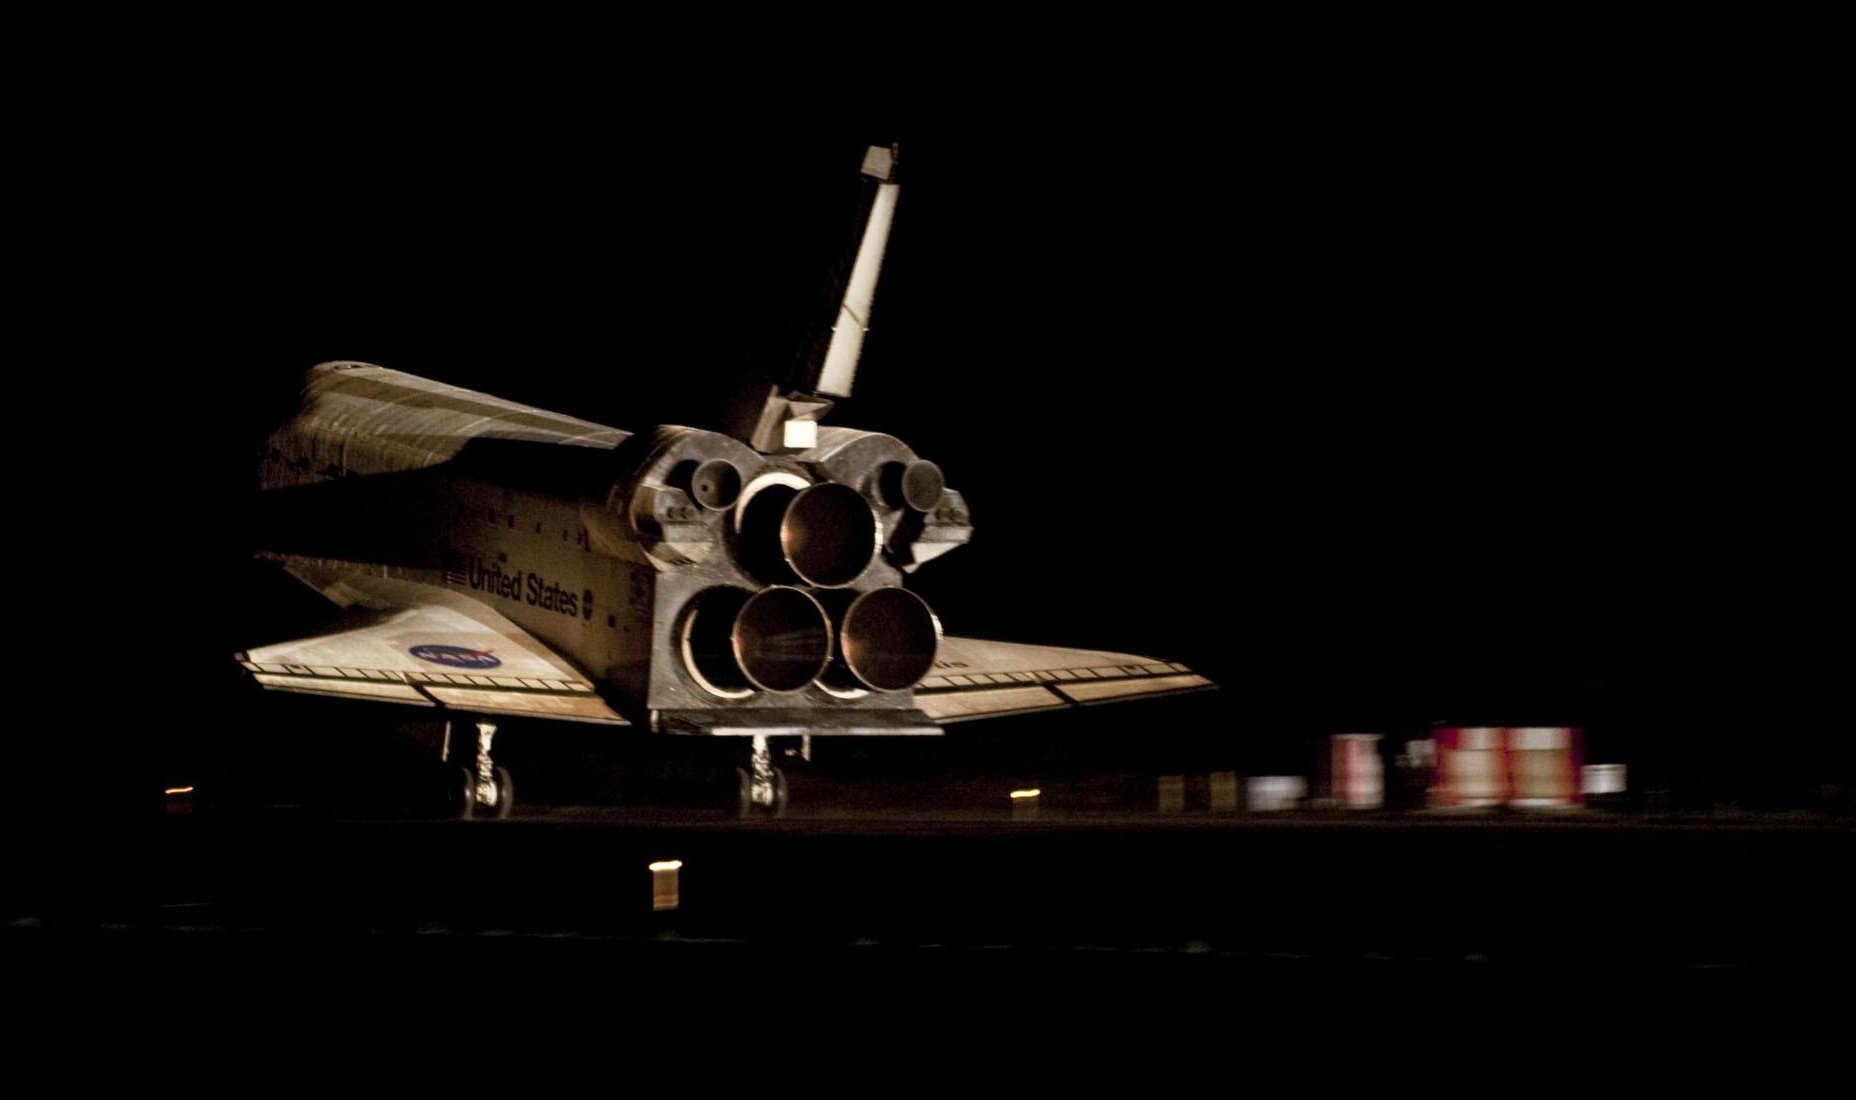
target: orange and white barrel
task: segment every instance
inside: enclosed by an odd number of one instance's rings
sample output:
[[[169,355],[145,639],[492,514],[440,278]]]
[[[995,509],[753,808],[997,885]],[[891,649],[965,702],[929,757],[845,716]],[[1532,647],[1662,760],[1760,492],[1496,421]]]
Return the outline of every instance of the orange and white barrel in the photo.
[[[1504,729],[1499,727],[1452,727],[1435,730],[1437,778],[1433,789],[1437,805],[1448,807],[1482,807],[1504,804],[1509,796],[1509,781],[1506,757]]]
[[[1384,768],[1378,747],[1383,735],[1372,733],[1344,733],[1331,736],[1332,796],[1336,805],[1345,808],[1378,808],[1384,806],[1385,794]]]
[[[1519,807],[1552,807],[1577,805],[1582,799],[1580,780],[1580,731],[1570,727],[1516,727],[1506,730],[1510,784],[1509,804]]]

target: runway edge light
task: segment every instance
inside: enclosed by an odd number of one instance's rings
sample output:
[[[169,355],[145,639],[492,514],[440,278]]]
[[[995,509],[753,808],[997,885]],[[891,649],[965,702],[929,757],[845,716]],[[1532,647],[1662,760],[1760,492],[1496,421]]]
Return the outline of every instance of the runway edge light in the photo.
[[[681,860],[655,861],[648,865],[653,881],[653,911],[676,910],[680,905],[679,883],[679,873],[683,864]]]

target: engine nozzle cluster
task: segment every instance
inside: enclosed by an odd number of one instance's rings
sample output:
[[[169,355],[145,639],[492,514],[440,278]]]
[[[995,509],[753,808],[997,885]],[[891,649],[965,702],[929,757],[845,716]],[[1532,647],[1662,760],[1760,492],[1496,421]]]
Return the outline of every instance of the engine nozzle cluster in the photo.
[[[805,452],[771,455],[755,452],[729,437],[687,428],[665,428],[638,443],[633,476],[612,489],[606,514],[625,523],[606,546],[652,568],[658,591],[654,636],[673,649],[682,681],[717,699],[751,706],[753,698],[817,691],[845,703],[872,694],[905,692],[931,671],[940,639],[940,622],[924,600],[899,586],[902,573],[964,540],[969,529],[960,496],[946,487],[940,471],[889,435],[822,429],[817,447]]]
[[[702,688],[722,698],[745,698],[757,692],[792,694],[815,684],[831,693],[906,690],[926,675],[932,665],[940,637],[939,621],[923,600],[902,588],[879,588],[853,596],[843,593],[816,593],[793,586],[772,586],[756,592],[727,585],[707,590],[692,601],[683,621],[678,642],[686,669]]]

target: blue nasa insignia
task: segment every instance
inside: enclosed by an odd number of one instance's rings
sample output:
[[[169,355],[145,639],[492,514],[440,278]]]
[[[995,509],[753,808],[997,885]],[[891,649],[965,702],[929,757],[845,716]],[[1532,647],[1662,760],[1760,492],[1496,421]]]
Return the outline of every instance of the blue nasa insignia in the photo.
[[[419,645],[410,647],[411,654],[421,660],[451,667],[474,669],[486,669],[498,667],[502,662],[488,651],[475,650],[454,645]]]

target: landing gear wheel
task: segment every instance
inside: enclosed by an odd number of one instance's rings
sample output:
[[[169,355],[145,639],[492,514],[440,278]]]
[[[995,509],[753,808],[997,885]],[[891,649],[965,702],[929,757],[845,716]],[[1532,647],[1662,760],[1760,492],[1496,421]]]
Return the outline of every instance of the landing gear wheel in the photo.
[[[472,818],[476,812],[475,781],[472,771],[460,765],[447,765],[440,768],[440,810],[445,816],[466,819]]]
[[[737,816],[744,819],[754,817],[755,807],[752,796],[752,781],[748,769],[738,767],[734,769],[737,782]]]
[[[781,769],[771,769],[771,804],[763,805],[755,802],[751,772],[745,768],[736,768],[737,814],[744,819],[760,816],[781,817],[786,811],[789,800],[787,780]]]
[[[496,819],[505,819],[510,817],[515,803],[514,787],[509,770],[505,767],[498,765],[493,772],[496,797],[494,806],[488,808]]]
[[[788,805],[788,790],[786,778],[782,770],[775,768],[773,772],[773,794],[774,800],[772,806],[767,808],[771,816],[778,817],[784,816]]]

